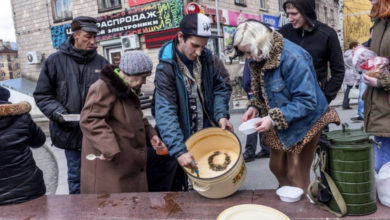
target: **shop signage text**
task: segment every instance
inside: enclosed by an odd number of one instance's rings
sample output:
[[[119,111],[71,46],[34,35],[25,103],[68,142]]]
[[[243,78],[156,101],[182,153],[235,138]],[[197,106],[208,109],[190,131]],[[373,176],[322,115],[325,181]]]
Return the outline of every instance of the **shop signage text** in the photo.
[[[133,34],[138,34],[164,30],[178,27],[183,16],[183,4],[181,0],[168,0],[170,1],[165,1],[153,3],[140,7],[109,15],[102,16],[97,18],[99,31],[97,36],[97,40],[106,40],[117,37]],[[51,28],[53,47],[56,48],[64,42],[67,37],[71,35],[70,24],[55,26]]]
[[[276,29],[280,28],[279,27],[279,17],[277,17],[265,14],[262,14],[262,22],[263,22],[267,24],[268,24]]]

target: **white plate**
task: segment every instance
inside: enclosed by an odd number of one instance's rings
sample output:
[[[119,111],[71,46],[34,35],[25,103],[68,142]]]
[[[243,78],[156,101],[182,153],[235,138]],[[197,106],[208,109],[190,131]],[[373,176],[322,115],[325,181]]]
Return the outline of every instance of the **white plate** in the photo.
[[[254,204],[244,204],[240,205],[234,206],[224,210],[218,215],[217,220],[248,220],[252,219],[267,220],[290,220],[290,218],[288,217],[283,213],[273,208],[267,206]]]
[[[61,114],[61,115],[65,121],[80,121],[80,114]]]
[[[255,123],[259,121],[261,119],[259,118],[255,118],[248,120],[240,125],[238,129],[239,129],[239,131],[247,135],[251,134],[255,132],[256,132],[255,127],[254,128]]]

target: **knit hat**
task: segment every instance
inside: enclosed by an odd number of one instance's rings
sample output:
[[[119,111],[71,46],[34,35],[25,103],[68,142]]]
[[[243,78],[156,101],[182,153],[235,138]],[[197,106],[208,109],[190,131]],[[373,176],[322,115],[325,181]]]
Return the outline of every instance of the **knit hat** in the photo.
[[[1,86],[0,87],[0,100],[3,101],[8,101],[9,97],[10,97],[10,93],[9,90]]]
[[[142,74],[149,73],[152,71],[153,65],[151,60],[149,56],[145,53],[139,50],[135,51],[129,51],[122,55],[119,66],[120,70],[121,70],[128,75],[138,75]]]

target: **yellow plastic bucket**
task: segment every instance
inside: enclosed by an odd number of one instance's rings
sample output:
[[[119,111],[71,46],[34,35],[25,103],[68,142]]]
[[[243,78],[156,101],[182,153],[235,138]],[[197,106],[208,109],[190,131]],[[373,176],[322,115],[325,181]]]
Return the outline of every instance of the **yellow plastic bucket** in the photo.
[[[193,184],[194,189],[203,196],[209,198],[224,198],[236,192],[242,185],[246,176],[246,169],[242,154],[241,153],[241,145],[239,140],[235,134],[229,131],[218,128],[207,128],[199,131],[192,135],[186,142],[187,149],[194,157],[199,169],[199,177],[189,169],[185,167],[185,170]]]

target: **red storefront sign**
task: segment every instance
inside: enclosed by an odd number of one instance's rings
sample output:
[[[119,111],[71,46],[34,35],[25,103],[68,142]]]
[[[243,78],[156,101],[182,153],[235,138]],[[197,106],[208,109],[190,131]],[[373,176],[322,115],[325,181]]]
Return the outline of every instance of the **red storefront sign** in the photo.
[[[216,9],[214,8],[207,7],[206,5],[202,5],[203,10],[205,15],[211,17],[213,22],[216,23],[217,19],[216,18]],[[219,22],[223,24],[227,24],[227,18],[225,16],[225,12],[227,16],[227,11],[224,9],[220,9],[218,10],[219,18]]]
[[[162,31],[147,33],[144,34],[146,48],[156,48],[160,47],[166,42],[174,38],[179,30],[179,28],[174,28],[176,29],[171,29]]]
[[[200,13],[201,11],[201,6],[200,6],[195,2],[191,2],[187,3],[184,9],[184,13],[185,15],[189,14],[193,14]]]

